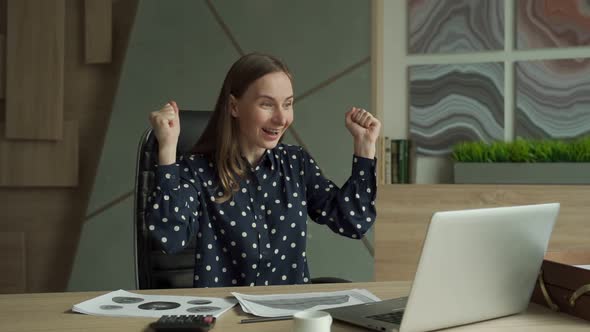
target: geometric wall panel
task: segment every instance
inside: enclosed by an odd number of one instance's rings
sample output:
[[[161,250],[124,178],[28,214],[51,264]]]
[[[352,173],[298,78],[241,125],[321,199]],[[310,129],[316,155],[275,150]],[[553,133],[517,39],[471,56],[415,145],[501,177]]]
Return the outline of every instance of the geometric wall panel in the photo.
[[[133,189],[135,174],[132,167],[121,167],[121,165],[135,165],[137,142],[147,125],[148,113],[172,97],[185,109],[212,109],[228,67],[241,55],[237,50],[268,52],[285,60],[295,77],[294,90],[299,95],[319,85],[370,55],[370,2],[354,0],[302,1],[276,0],[261,0],[249,2],[228,0],[206,1],[182,0],[173,1],[143,0],[139,3],[110,119],[87,211],[90,216]],[[86,222],[80,238],[91,240],[79,247],[68,289],[76,290],[86,281],[95,280],[94,289],[102,289],[110,280],[118,280],[124,283],[133,278],[124,262],[133,261],[132,252],[126,249],[129,241],[112,241],[117,252],[124,253],[116,260],[108,259],[107,255],[100,254],[109,268],[103,267],[98,271],[82,268],[96,256],[95,248],[104,242],[95,230],[107,232],[113,228],[107,223],[101,223],[107,213],[114,212],[117,220],[128,220],[128,209],[117,209],[125,202],[121,202]],[[327,232],[316,232],[311,230],[308,246],[327,244],[339,251],[344,245],[351,248],[342,259],[326,258],[326,252],[308,253],[313,276],[324,271],[346,271],[346,277],[352,280],[372,280],[372,261],[363,264],[363,269],[349,269],[350,260],[360,261],[368,257],[360,241],[352,241]],[[354,79],[350,80],[350,72],[305,98],[302,102],[313,101],[333,105],[352,100],[368,108],[370,92],[370,70],[366,65],[355,71]],[[325,157],[329,162],[322,164],[323,170],[329,174],[340,172],[341,164],[333,162],[334,148],[324,142],[310,144],[311,152]],[[315,123],[317,119],[303,114],[316,112],[310,103],[307,111],[299,103],[295,123],[296,129],[308,128],[306,118]],[[349,144],[348,157],[352,151],[352,140],[342,125],[341,131],[330,135],[345,138]],[[133,231],[129,228],[121,232],[131,240]],[[145,68],[153,68],[147,81]],[[111,274],[119,266],[123,273]],[[324,270],[313,269],[313,265],[321,266]],[[307,22],[298,28],[296,22]],[[290,14],[277,17],[277,12]]]
[[[590,3],[586,0],[518,0],[516,17],[517,24],[516,29],[517,34],[516,43],[516,47],[520,49],[578,46],[590,45]]]
[[[448,155],[452,150],[452,146],[458,142],[479,140],[488,142],[496,140],[503,140],[504,134],[504,68],[503,63],[477,63],[471,64],[419,65],[410,67],[410,115],[410,137],[419,155],[440,156]]]
[[[408,50],[410,54],[423,53],[454,53],[490,50],[500,50],[504,48],[504,0],[408,0],[408,30],[409,34],[408,43]]]
[[[590,58],[583,59],[567,59],[530,61],[516,62],[516,100],[515,121],[515,137],[540,139],[547,138],[574,138],[590,134]]]
[[[273,54],[284,60],[295,77],[294,82],[295,95],[297,96],[351,65],[369,56],[370,50],[370,12],[371,1],[345,0],[301,0],[297,1],[287,0],[259,0],[251,1],[217,0],[213,2],[235,38],[246,53],[256,51]],[[313,49],[314,53],[299,51],[302,49]],[[288,13],[290,15],[275,15],[279,12]],[[303,17],[306,24],[300,24]],[[275,28],[269,30],[266,26]]]

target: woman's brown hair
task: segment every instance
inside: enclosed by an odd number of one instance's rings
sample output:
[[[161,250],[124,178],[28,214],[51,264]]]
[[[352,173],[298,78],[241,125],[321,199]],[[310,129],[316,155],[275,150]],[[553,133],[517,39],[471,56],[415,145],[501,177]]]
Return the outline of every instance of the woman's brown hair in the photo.
[[[214,161],[223,196],[216,198],[217,202],[224,202],[230,199],[239,188],[239,182],[245,176],[248,165],[241,155],[239,144],[239,130],[237,119],[231,116],[230,107],[230,96],[240,98],[252,83],[265,75],[276,72],[283,72],[290,78],[292,77],[286,65],[275,57],[259,53],[251,53],[241,57],[232,65],[225,78],[212,115],[203,133],[191,152],[203,154]]]

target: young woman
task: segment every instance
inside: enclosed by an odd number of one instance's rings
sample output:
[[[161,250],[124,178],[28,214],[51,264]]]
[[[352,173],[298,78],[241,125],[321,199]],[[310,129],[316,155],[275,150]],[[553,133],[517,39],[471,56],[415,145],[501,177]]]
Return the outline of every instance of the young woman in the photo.
[[[150,120],[159,144],[159,163],[156,174],[156,189],[150,202],[149,225],[152,234],[169,253],[181,250],[191,238],[196,237],[194,287],[207,287],[241,285],[264,285],[308,283],[310,276],[306,255],[307,216],[341,235],[358,239],[371,227],[376,216],[375,205],[376,186],[375,163],[375,146],[381,125],[377,119],[363,109],[353,107],[345,116],[345,125],[353,136],[354,150],[351,176],[341,189],[323,176],[316,162],[300,147],[280,143],[280,139],[293,121],[293,97],[292,78],[286,66],[275,57],[254,53],[241,57],[227,73],[211,119],[191,155],[176,158],[176,149],[181,123],[177,105],[172,100],[159,111],[151,113]]]

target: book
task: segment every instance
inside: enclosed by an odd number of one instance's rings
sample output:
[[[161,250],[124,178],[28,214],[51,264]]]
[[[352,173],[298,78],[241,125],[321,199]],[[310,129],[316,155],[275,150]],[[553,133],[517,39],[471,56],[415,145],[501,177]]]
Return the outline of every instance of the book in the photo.
[[[391,184],[392,182],[392,176],[391,169],[392,165],[391,158],[391,141],[389,137],[385,135],[383,144],[385,148],[384,159],[384,183],[387,184]]]
[[[391,140],[390,144],[391,148],[391,167],[389,171],[391,175],[392,179],[392,183],[397,184],[395,183],[400,183],[399,180],[399,167],[398,163],[399,147],[399,140]]]
[[[398,183],[405,184],[410,183],[409,165],[410,153],[410,144],[409,140],[405,139],[397,139],[392,141],[392,150],[396,149],[396,157],[394,160],[393,173],[395,174],[395,178],[394,183]]]

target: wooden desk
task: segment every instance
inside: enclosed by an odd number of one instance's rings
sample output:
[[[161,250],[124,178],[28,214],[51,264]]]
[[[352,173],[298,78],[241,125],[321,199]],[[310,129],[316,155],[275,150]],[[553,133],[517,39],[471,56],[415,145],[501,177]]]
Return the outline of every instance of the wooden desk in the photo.
[[[99,317],[73,313],[70,310],[73,305],[107,292],[83,292],[81,293],[49,293],[0,295],[0,330],[4,332],[23,331],[142,331],[155,319],[145,318],[131,318]],[[542,307],[532,304],[524,314],[517,315],[451,329],[448,331],[491,331],[548,332],[589,331],[590,323],[567,315],[554,313]],[[225,288],[168,290],[138,291],[137,293],[221,297],[228,296],[230,291],[238,291],[243,293],[260,294],[320,291],[331,291],[355,288],[365,288],[383,299],[407,295],[410,286],[409,282],[376,282],[374,283],[330,284],[321,285]],[[241,311],[238,305],[221,316],[213,331],[229,332],[234,331],[277,331],[290,332],[292,323],[290,320],[282,321],[246,324],[239,324],[240,320],[249,316]],[[335,321],[331,331],[369,331]]]

